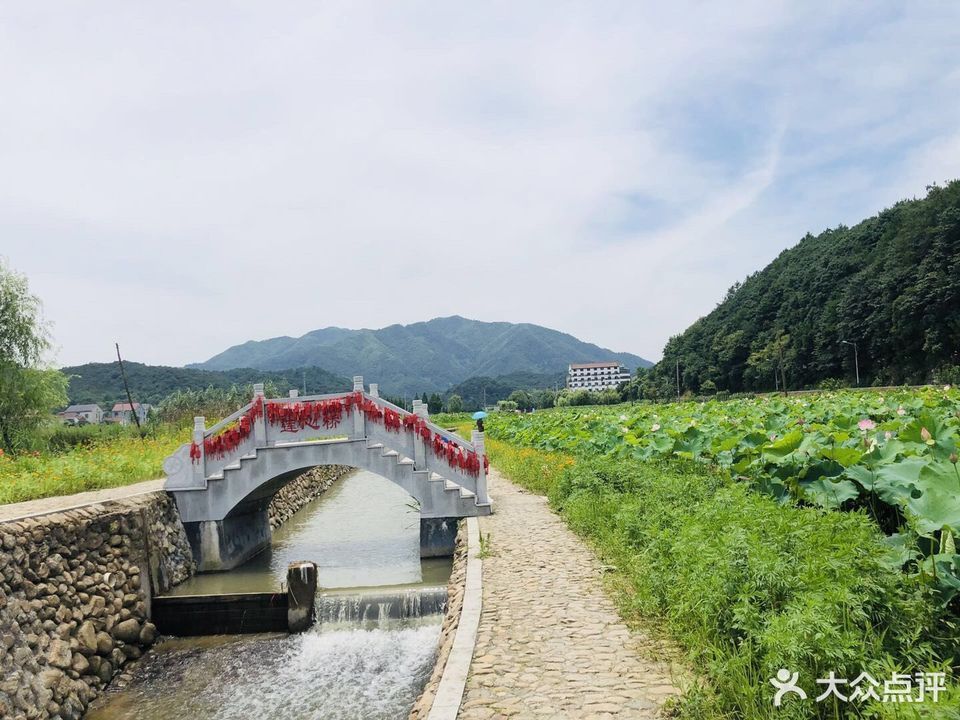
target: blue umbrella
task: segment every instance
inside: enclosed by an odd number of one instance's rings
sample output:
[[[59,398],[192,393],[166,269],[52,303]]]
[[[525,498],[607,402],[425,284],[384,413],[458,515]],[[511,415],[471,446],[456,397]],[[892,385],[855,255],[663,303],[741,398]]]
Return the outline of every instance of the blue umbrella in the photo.
[[[477,411],[472,415],[472,419],[477,420],[482,419],[487,417],[488,415],[486,412],[482,411]]]

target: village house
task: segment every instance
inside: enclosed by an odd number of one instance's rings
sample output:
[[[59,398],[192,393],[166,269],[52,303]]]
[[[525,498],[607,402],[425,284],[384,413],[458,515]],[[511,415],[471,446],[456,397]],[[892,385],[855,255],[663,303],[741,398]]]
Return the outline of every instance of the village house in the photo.
[[[65,410],[57,414],[67,424],[99,424],[103,422],[104,416],[104,411],[96,404],[76,404],[70,406]]]
[[[136,413],[137,418],[141,424],[145,423],[151,407],[149,404],[133,403],[133,406],[129,403],[116,403],[111,410],[109,421],[126,425],[134,422],[131,407]]]

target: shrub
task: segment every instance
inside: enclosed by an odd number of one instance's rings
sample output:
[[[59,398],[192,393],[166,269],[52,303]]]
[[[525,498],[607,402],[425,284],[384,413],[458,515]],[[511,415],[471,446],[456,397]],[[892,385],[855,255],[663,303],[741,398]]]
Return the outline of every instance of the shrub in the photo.
[[[821,390],[830,391],[835,391],[843,389],[847,384],[842,379],[836,378],[827,378],[817,383],[817,388]]]

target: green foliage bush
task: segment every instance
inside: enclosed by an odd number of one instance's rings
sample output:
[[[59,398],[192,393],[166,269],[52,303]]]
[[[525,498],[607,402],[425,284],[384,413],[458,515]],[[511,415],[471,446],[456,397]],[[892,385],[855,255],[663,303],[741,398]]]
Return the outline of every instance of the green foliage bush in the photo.
[[[135,424],[123,425],[116,423],[98,425],[90,424],[70,426],[59,424],[52,424],[38,432],[31,438],[30,450],[48,451],[52,453],[64,452],[76,447],[87,447],[123,438],[129,438],[140,437]],[[149,435],[155,435],[158,428],[154,425],[149,424],[144,427],[144,434]]]
[[[817,383],[817,388],[821,390],[830,391],[842,390],[846,384],[842,379],[836,378],[827,378]]]
[[[693,463],[682,468],[596,458],[580,459],[563,473],[550,490],[551,500],[576,531],[593,539],[606,560],[621,569],[629,582],[628,612],[661,617],[688,652],[692,666],[704,670],[709,680],[708,686],[687,694],[681,711],[685,717],[790,718],[858,717],[856,706],[811,702],[774,709],[770,679],[781,666],[800,673],[800,683],[813,698],[823,689],[813,682],[835,669],[838,677],[855,678],[862,670],[879,677],[949,665],[940,658],[956,657],[958,630],[938,609],[921,582],[900,573],[897,561],[875,524],[861,513],[835,513],[785,506]],[[878,706],[863,715],[886,712]],[[939,708],[948,711],[949,700],[943,700]]]

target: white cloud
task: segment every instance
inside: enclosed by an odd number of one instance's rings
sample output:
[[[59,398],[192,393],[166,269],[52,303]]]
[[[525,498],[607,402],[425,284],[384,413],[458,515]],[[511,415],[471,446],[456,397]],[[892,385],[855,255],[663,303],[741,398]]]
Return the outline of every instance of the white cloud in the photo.
[[[897,198],[957,174],[960,77],[951,69],[960,13],[949,6],[918,3],[902,15],[893,4],[862,10],[751,1],[734,12],[722,4],[517,3],[453,4],[421,3],[150,4],[74,5],[55,15],[25,6],[0,21],[0,81],[8,110],[0,116],[0,251],[29,276],[55,324],[63,363],[110,359],[114,339],[131,359],[176,364],[199,360],[243,339],[302,333],[329,324],[373,327],[449,314],[546,324],[601,344],[657,358],[665,339],[714,306],[726,288],[811,230],[859,219]],[[605,223],[623,197],[647,198],[660,209],[648,224],[642,211],[620,224]]]

